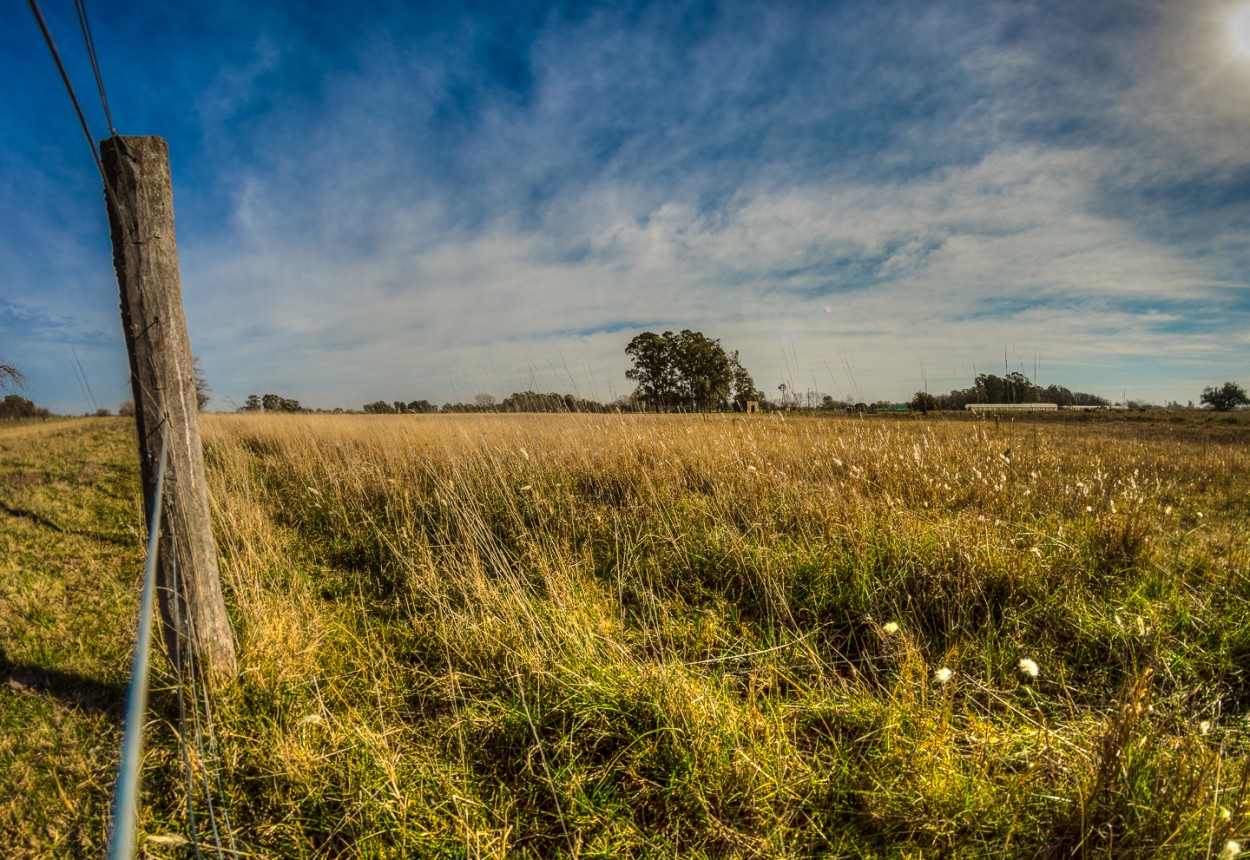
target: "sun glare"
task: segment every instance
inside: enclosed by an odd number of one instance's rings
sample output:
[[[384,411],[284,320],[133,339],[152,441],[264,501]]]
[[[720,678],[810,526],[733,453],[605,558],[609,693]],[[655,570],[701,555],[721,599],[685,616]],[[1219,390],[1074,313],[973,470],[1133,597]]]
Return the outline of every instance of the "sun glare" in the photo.
[[[1246,6],[1236,13],[1233,19],[1233,37],[1235,45],[1241,53],[1250,55],[1250,6]]]

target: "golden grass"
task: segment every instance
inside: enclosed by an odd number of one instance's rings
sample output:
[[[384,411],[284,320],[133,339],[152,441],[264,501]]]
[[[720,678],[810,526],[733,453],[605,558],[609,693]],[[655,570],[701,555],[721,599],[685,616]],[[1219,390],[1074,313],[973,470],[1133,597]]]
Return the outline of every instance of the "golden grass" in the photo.
[[[1245,834],[1250,552],[1246,537],[1250,464],[1244,440],[1214,441],[1191,427],[873,419],[798,420],[771,416],[484,416],[210,416],[203,426],[224,580],[239,642],[240,682],[215,697],[225,785],[239,844],[255,856],[1088,856],[1202,856]],[[185,827],[176,755],[157,727],[143,825],[149,834]],[[0,480],[18,481],[40,458],[0,434]],[[5,649],[36,639],[38,624],[7,604],[0,612]],[[77,851],[26,827],[0,849]],[[99,818],[98,798],[91,810],[60,814],[60,826]],[[43,727],[33,711],[3,725]],[[98,432],[121,425],[82,422],[74,432]],[[51,629],[83,609],[61,606]],[[1019,670],[1021,658],[1037,661],[1036,679]],[[9,797],[10,821],[30,805]]]

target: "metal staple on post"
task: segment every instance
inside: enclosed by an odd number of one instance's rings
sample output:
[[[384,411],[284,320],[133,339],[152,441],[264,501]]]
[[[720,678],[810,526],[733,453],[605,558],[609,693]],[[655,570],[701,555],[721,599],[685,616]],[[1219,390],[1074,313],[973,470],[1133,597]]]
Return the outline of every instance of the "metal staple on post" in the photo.
[[[109,860],[132,860],[135,850],[135,833],[143,727],[148,695],[148,682],[156,567],[161,526],[161,513],[166,457],[167,436],[163,429],[153,505],[149,520],[149,533],[137,637],[123,733],[122,751],[112,808],[112,829],[108,854]]]

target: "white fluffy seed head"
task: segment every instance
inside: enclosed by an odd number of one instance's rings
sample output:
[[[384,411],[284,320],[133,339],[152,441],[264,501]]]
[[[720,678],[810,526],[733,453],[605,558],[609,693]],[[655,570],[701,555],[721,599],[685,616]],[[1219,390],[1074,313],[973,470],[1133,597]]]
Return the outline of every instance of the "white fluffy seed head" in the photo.
[[[1031,659],[1027,658],[1021,658],[1018,663],[1018,667],[1021,672],[1031,678],[1037,678],[1039,674],[1039,667],[1037,663]]]
[[[934,673],[934,679],[937,684],[946,684],[951,678],[954,672],[949,668],[943,667],[938,669]]]

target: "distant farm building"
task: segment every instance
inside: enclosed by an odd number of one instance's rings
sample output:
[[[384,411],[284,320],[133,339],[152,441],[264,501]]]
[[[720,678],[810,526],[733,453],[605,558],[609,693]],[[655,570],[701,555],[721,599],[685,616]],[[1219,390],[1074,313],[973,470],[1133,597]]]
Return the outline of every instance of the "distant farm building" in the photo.
[[[1049,412],[1059,410],[1058,404],[1052,403],[1031,403],[1019,404],[999,403],[997,404],[967,404],[965,408],[970,411],[977,412]]]

